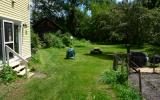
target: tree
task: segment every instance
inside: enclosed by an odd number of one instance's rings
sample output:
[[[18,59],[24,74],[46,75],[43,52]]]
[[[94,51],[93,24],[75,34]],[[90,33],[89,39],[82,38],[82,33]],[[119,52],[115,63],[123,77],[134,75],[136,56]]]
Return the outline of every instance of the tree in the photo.
[[[160,41],[159,43],[160,37],[160,27],[159,29],[160,25],[160,9],[158,8],[157,8],[153,10],[150,10],[150,14],[152,15],[152,27],[153,27],[151,36],[150,37],[150,43],[152,43],[152,44],[160,46]]]
[[[153,9],[159,7],[160,7],[160,0],[135,0],[135,2],[141,3],[143,6],[149,9]]]
[[[34,23],[39,20],[45,17],[48,18],[58,21],[61,20],[63,20],[59,22],[61,22],[63,21],[63,23],[61,23],[62,25],[66,30],[67,31],[71,32],[74,35],[76,35],[76,31],[78,16],[77,18],[76,12],[78,8],[81,9],[82,5],[85,5],[85,8],[87,8],[90,0],[33,0],[32,13],[32,19],[33,23]]]
[[[44,17],[51,18],[56,18],[63,17],[64,15],[63,9],[62,6],[64,4],[64,0],[33,0],[32,11],[32,17],[33,23],[41,19],[42,18],[46,18]]]
[[[111,0],[105,0],[103,1],[98,2],[96,1],[97,2],[92,2],[91,4],[91,8],[90,8],[92,13],[90,21],[89,28],[86,35],[87,35],[87,39],[89,39],[93,41],[101,42],[112,41],[113,37],[115,37],[119,35],[114,33],[117,33],[114,30],[117,25],[117,24],[119,17],[113,12],[117,10],[113,9],[115,8],[115,3],[110,1]],[[116,38],[115,40],[117,40]]]
[[[90,1],[91,0],[66,0],[65,3],[64,10],[66,11],[66,15],[67,19],[66,21],[68,29],[69,33],[70,32],[75,36],[77,36],[78,35],[76,31],[76,29],[78,25],[79,24],[77,20],[78,20],[77,12],[79,12],[79,8],[80,9],[84,8],[82,9],[88,9]]]

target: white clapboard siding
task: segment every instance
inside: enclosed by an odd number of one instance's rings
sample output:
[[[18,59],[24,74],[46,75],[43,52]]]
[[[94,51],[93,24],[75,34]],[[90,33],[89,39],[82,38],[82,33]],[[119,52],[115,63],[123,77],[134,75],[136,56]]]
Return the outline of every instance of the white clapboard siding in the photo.
[[[25,57],[30,57],[31,55],[31,44],[30,35],[31,37],[30,32],[30,15],[29,4],[30,0],[0,0],[0,17],[9,19],[13,20],[20,21],[23,23],[27,24],[27,28],[23,28],[22,39],[22,55]],[[14,5],[12,5],[12,1],[15,1]]]

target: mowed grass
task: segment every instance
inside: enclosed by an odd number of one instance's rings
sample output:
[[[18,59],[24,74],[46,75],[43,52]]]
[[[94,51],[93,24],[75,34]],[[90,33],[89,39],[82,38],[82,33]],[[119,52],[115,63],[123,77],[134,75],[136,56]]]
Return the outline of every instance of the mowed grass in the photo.
[[[115,91],[109,86],[102,83],[101,83],[100,79],[103,72],[108,71],[112,69],[112,57],[114,53],[125,52],[126,50],[122,46],[118,45],[94,45],[90,44],[84,45],[78,45],[78,42],[74,47],[76,52],[76,56],[74,60],[72,60],[64,59],[66,54],[66,48],[61,49],[55,48],[42,49],[37,52],[30,63],[30,67],[34,67],[38,73],[39,72],[40,72],[47,75],[47,77],[43,78],[35,78],[29,79],[23,87],[24,87],[23,94],[18,97],[17,98],[18,93],[16,96],[16,100],[117,100],[118,98]],[[103,54],[94,56],[93,55],[89,55],[90,50],[94,48],[95,47],[100,47],[103,52]],[[12,98],[13,100],[14,98],[14,94]]]
[[[108,55],[93,56],[89,55],[90,50],[94,47],[100,47],[104,53],[108,53],[110,52],[115,48],[112,46],[96,45],[88,45],[90,46],[80,47],[75,47],[76,53],[76,58],[73,60],[69,60],[65,59],[66,49],[60,49],[52,48],[39,50],[36,56],[40,59],[39,63],[38,64],[34,64],[34,67],[39,71],[47,74],[47,77],[42,79],[34,79],[28,83],[26,89],[28,90],[25,97],[24,98],[28,100],[111,100],[116,99],[116,96],[114,92],[110,87],[103,84],[99,81],[103,72],[107,71],[105,70],[110,70],[112,66],[111,55],[107,56]],[[123,51],[125,50],[120,48],[119,50],[117,49],[113,51],[115,51],[120,52],[118,51]],[[112,50],[109,49],[113,47]]]

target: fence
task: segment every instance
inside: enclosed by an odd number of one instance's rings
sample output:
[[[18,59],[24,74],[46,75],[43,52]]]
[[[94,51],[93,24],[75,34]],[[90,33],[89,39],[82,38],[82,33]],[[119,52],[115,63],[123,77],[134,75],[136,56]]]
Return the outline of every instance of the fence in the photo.
[[[138,74],[139,86],[139,94],[142,95],[142,86],[141,75],[141,71],[136,69],[135,67],[130,67],[129,64],[130,63],[134,64],[136,67],[139,67],[137,64],[132,61],[130,61],[129,57],[128,59],[129,56],[125,54],[116,54],[114,55],[113,64],[113,71],[114,69],[116,71],[120,65],[121,67],[121,71],[124,71],[124,67],[126,67],[127,70],[126,70],[129,76],[130,70],[128,69],[133,69],[135,72],[136,73]]]

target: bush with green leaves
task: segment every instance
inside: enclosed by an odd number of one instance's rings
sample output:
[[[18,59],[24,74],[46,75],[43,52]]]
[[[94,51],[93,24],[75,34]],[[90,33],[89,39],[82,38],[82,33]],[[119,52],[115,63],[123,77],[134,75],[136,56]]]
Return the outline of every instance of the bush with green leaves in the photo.
[[[33,32],[31,32],[31,47],[34,48],[39,48],[40,46],[39,36],[35,33]]]
[[[62,37],[62,41],[65,46],[69,46],[72,45],[72,40],[70,39],[70,35],[68,34],[64,34]]]
[[[54,35],[51,34],[53,33],[48,33],[44,34],[44,41],[45,47],[48,47],[46,48],[51,47],[53,46],[53,40],[55,39]]]
[[[47,47],[56,47],[60,48],[64,47],[62,40],[57,36],[53,33],[47,33],[44,35],[44,39],[45,47],[49,48]]]
[[[5,65],[7,66],[3,66],[3,68],[0,72],[0,77],[1,81],[5,83],[9,83],[15,80],[17,76],[15,71],[13,71],[13,69],[9,66]]]
[[[32,53],[36,53],[38,49],[39,47],[40,49],[41,45],[39,37],[36,33],[32,32],[31,33],[31,46],[32,50],[31,48],[32,52]]]
[[[62,48],[64,48],[65,47],[62,41],[62,39],[56,36],[55,37],[52,42],[53,42],[53,47]]]
[[[105,83],[110,84],[114,83],[119,84],[125,84],[127,80],[127,74],[126,73],[122,73],[118,71],[112,71],[110,72],[105,72],[103,76],[102,77],[102,81]]]

